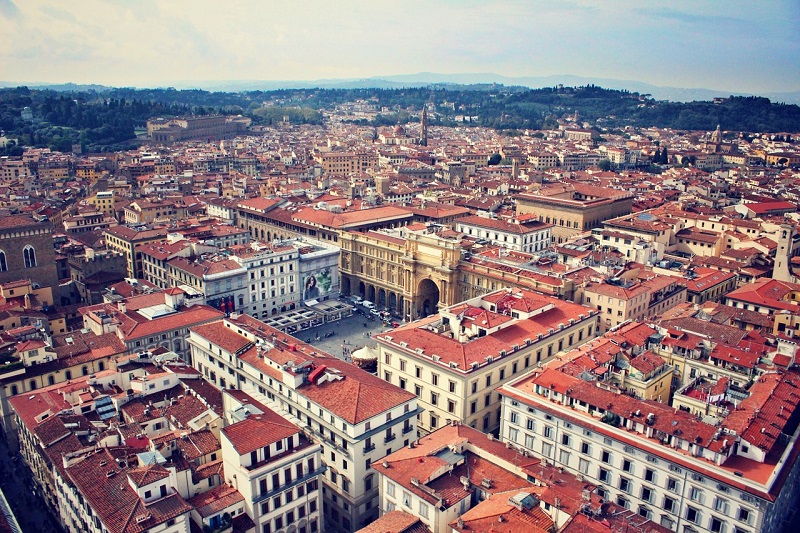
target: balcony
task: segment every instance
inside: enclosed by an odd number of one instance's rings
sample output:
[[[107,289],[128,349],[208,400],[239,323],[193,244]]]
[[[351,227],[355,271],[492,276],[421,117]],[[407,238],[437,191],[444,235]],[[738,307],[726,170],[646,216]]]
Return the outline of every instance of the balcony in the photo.
[[[396,434],[392,433],[391,434],[386,436],[384,439],[384,443],[388,443],[391,442],[396,439]]]
[[[364,447],[363,452],[365,454],[367,454],[375,450],[376,447],[375,444],[369,444]]]
[[[413,426],[409,426],[411,425],[403,427],[402,432],[403,435],[405,435],[413,431],[414,430]]]

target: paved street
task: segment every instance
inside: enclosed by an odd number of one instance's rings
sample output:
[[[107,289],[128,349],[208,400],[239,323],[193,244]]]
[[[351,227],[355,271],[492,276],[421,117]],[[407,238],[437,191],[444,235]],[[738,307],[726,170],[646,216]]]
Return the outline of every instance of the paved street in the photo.
[[[378,318],[370,321],[362,314],[354,313],[354,315],[336,322],[325,324],[316,328],[296,333],[297,338],[311,344],[317,348],[342,359],[344,346],[351,352],[368,344],[373,347],[377,345],[376,341],[366,336],[389,330]],[[331,332],[335,332],[332,337],[324,337]],[[366,322],[367,327],[363,327]]]

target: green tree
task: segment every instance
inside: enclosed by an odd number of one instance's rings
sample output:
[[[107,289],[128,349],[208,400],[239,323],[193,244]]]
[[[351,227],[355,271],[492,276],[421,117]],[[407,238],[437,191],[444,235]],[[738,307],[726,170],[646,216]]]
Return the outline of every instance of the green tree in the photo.
[[[663,164],[668,164],[669,162],[669,157],[668,153],[667,148],[665,145],[662,149],[660,159],[660,163]]]
[[[488,165],[497,165],[501,162],[502,158],[501,154],[497,153],[493,153],[495,154],[492,154],[488,161]]]
[[[612,167],[610,160],[606,159],[602,159],[604,160],[599,161],[598,166],[602,171],[610,171]]]

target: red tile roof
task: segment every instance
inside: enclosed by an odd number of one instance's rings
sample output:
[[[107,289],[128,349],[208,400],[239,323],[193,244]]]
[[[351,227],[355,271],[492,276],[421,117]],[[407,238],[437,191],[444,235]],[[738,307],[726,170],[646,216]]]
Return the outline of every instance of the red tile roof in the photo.
[[[222,429],[222,433],[229,441],[239,455],[244,455],[299,433],[299,428],[270,409],[262,409],[263,413],[259,414],[252,414],[242,421],[229,425]]]
[[[174,492],[158,500],[145,505],[127,481],[124,471],[120,472],[114,457],[107,448],[91,454],[67,468],[67,474],[89,504],[111,533],[139,533],[149,530],[183,514],[187,516],[191,508],[178,493]],[[117,473],[109,475],[113,471]]]

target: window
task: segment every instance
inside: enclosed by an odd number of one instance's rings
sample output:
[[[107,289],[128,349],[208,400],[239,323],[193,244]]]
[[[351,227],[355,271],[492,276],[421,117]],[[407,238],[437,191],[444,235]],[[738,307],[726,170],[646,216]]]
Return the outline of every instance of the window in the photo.
[[[703,499],[703,492],[699,489],[695,487],[691,487],[690,490],[689,494],[689,498],[693,501],[700,503],[702,503]]]
[[[395,493],[395,486],[393,483],[389,482],[387,485],[386,489],[387,491],[387,495],[394,497]]]
[[[603,468],[599,468],[598,473],[598,479],[602,482],[607,483],[611,483],[611,475],[610,471]]]
[[[449,392],[454,393],[455,393],[456,387],[456,383],[453,381],[449,381]]]
[[[552,445],[548,443],[542,442],[542,455],[545,457],[551,457],[552,453]]]
[[[630,460],[626,459],[623,460],[622,469],[626,472],[632,472],[632,464]]]
[[[747,523],[751,522],[750,521],[750,516],[751,514],[749,510],[745,508],[739,508],[738,516],[738,520]]]
[[[513,411],[510,415],[510,422],[514,424],[517,424],[518,422],[518,413],[514,412]]]
[[[723,522],[719,519],[715,517],[712,517],[709,525],[710,525],[709,529],[714,533],[721,533],[724,529],[723,525],[724,526]]]
[[[28,245],[23,249],[23,259],[25,268],[32,268],[37,266],[35,250],[32,246]]]
[[[631,492],[631,488],[632,486],[630,480],[626,478],[621,476],[620,478],[619,485],[619,489],[625,492],[629,493]]]
[[[700,522],[700,514],[697,509],[687,505],[686,516],[687,521],[697,524]]]
[[[581,458],[579,461],[578,470],[583,474],[588,474],[589,466],[589,461],[585,459]]]
[[[559,456],[559,460],[562,465],[569,465],[570,459],[570,452],[566,450],[560,450]]]
[[[611,460],[611,456],[609,451],[603,450],[601,456],[601,462],[609,464]]]
[[[670,491],[675,492],[679,492],[680,490],[680,485],[677,479],[672,478],[668,478],[667,483],[667,489]]]
[[[728,514],[730,506],[728,501],[722,498],[716,497],[714,504],[714,509],[719,512],[724,514]]]
[[[641,492],[641,498],[643,501],[650,502],[652,501],[652,497],[653,493],[652,489],[648,487],[642,487]]]
[[[552,438],[552,427],[548,426],[545,426],[543,432],[544,437],[548,438]]]
[[[581,453],[587,455],[591,455],[591,448],[590,444],[586,442],[582,442],[581,447]]]
[[[438,374],[432,373],[431,378],[432,376],[432,385],[437,386],[438,386],[438,382],[439,376]]]
[[[438,394],[433,392],[431,392],[431,404],[433,405],[437,405],[438,401]]]
[[[563,434],[561,440],[563,445],[567,446],[571,446],[571,436],[568,434]]]
[[[663,508],[667,511],[671,512],[675,512],[676,508],[676,500],[670,497],[664,497]]]
[[[645,470],[644,477],[645,481],[651,482],[655,482],[656,480],[656,475],[654,470],[647,468]]]
[[[402,502],[404,506],[410,509],[411,507],[411,495],[407,492],[403,491],[403,498]]]
[[[7,265],[6,256],[4,251],[0,251],[0,272],[3,272],[8,270]]]
[[[427,518],[428,516],[428,505],[427,505],[421,501],[419,503],[419,513],[422,518]]]

